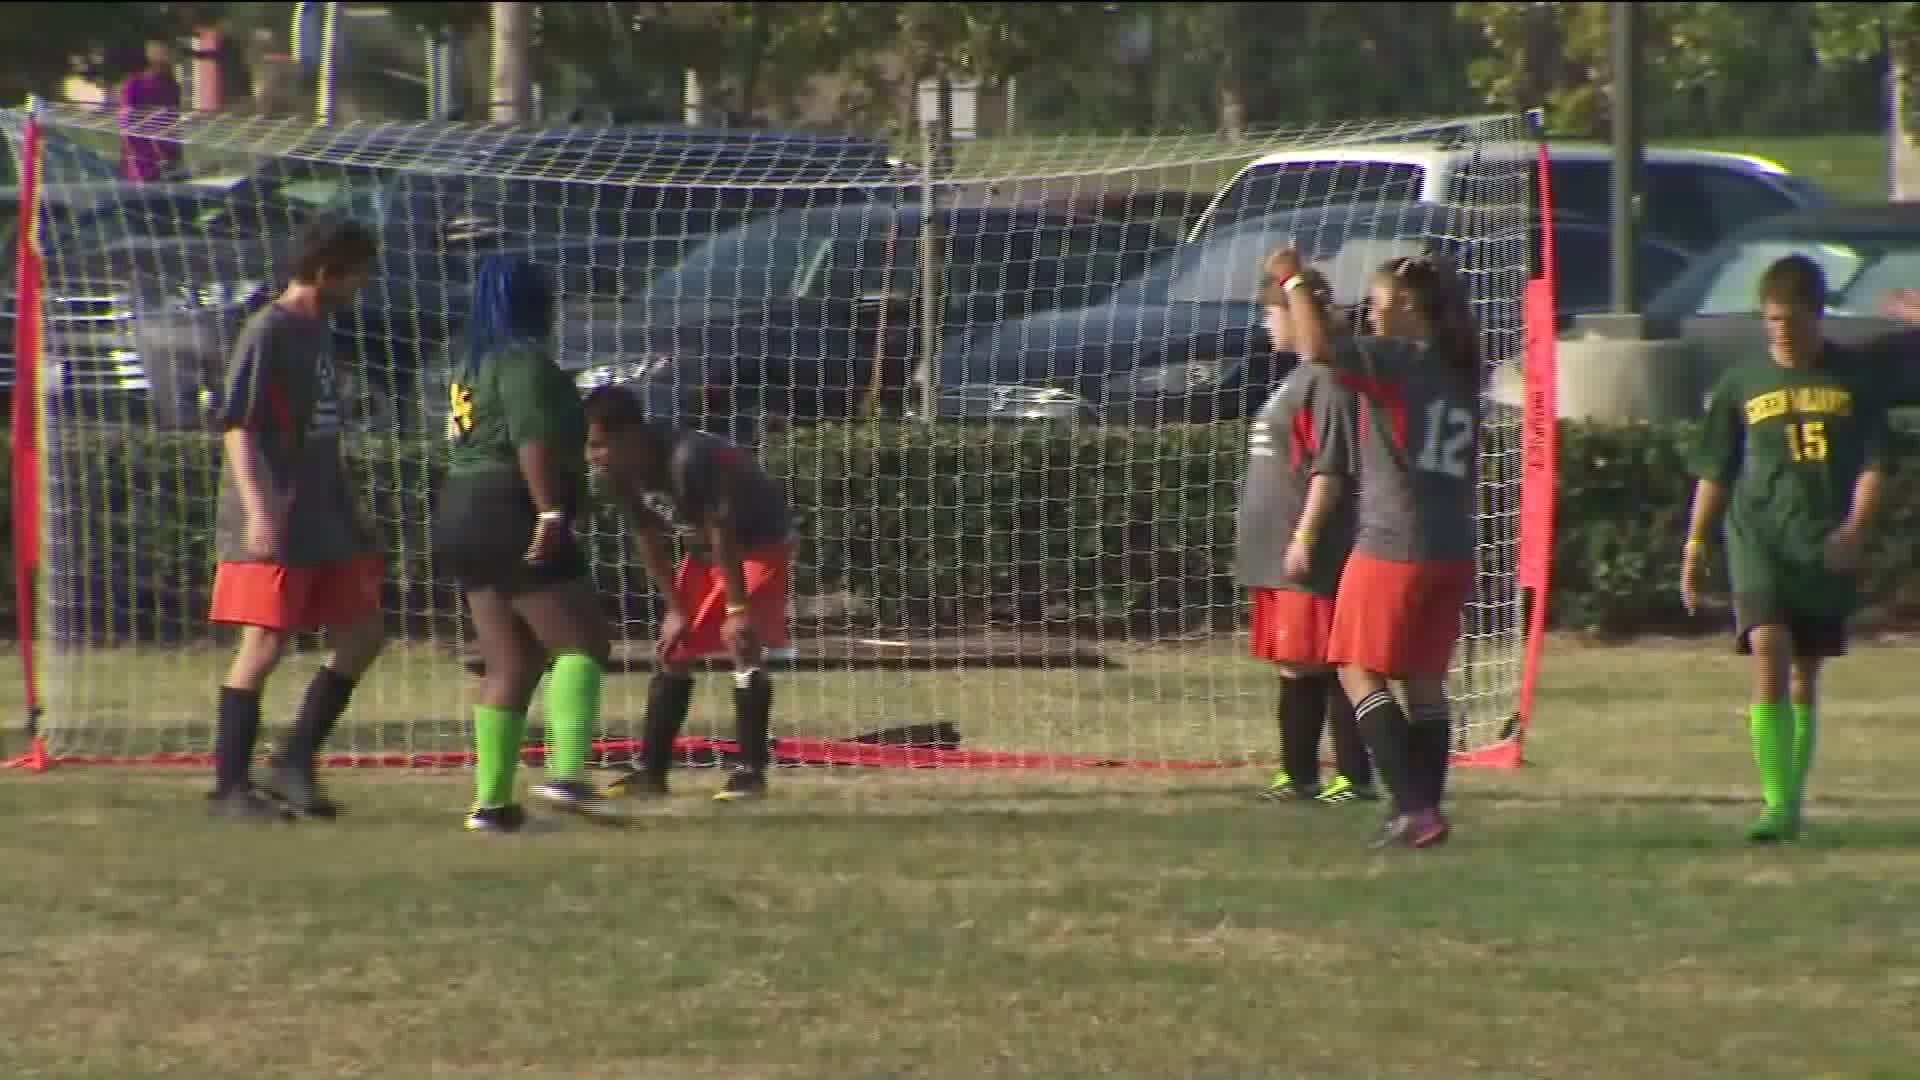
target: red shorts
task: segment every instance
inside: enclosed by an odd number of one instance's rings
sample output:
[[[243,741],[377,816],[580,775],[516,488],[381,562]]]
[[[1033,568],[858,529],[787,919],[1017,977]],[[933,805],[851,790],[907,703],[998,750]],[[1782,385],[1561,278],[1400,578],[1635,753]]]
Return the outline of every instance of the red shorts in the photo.
[[[1327,653],[1329,662],[1354,665],[1393,678],[1445,676],[1460,631],[1461,615],[1474,586],[1474,564],[1469,560],[1408,562],[1387,560],[1355,552],[1349,559],[1340,580]]]
[[[1317,665],[1325,663],[1335,605],[1332,597],[1301,590],[1264,587],[1251,587],[1250,653],[1257,658],[1288,665]]]
[[[220,561],[216,567],[209,618],[212,622],[259,626],[281,632],[350,625],[380,612],[383,559],[376,553],[343,560],[294,566],[268,561]]]
[[[684,660],[727,654],[728,650],[722,635],[727,603],[724,577],[718,564],[688,557],[681,562],[673,584],[676,604],[689,620],[687,633],[669,660]],[[749,616],[764,647],[778,647],[787,643],[787,596],[792,549],[786,545],[771,545],[744,553],[742,563],[748,598]]]

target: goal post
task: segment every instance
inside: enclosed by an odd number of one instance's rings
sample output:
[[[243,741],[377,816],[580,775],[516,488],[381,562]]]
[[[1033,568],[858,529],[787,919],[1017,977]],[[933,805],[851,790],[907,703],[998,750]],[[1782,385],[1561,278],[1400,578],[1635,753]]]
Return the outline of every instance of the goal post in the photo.
[[[381,249],[369,286],[335,321],[345,449],[366,513],[385,547],[388,642],[329,748],[336,765],[464,766],[476,681],[458,592],[434,563],[428,510],[444,458],[448,376],[480,255],[518,252],[550,269],[560,294],[554,355],[581,386],[629,384],[658,418],[727,434],[755,448],[787,487],[801,536],[791,587],[790,643],[774,654],[776,759],[784,764],[956,768],[1232,768],[1273,758],[1275,674],[1247,655],[1245,591],[1234,583],[1234,502],[1246,454],[1246,423],[1293,361],[1268,349],[1255,299],[1261,256],[1290,239],[1357,305],[1368,271],[1392,254],[1438,252],[1467,280],[1487,362],[1476,583],[1452,674],[1458,762],[1517,765],[1544,633],[1553,482],[1553,317],[1550,207],[1541,131],[1527,115],[1360,122],[1247,136],[989,138],[956,145],[936,171],[880,140],[792,133],[587,128],[540,131],[441,123],[311,125],[226,115],[135,114],[48,105],[0,115],[27,178],[0,348],[11,342],[13,520],[21,661],[39,718],[29,763],[204,763],[231,633],[206,622],[221,449],[208,419],[236,329],[282,285],[298,227],[317,212],[344,213],[372,225]],[[617,639],[595,751],[603,764],[625,763],[637,749],[657,603],[618,521],[602,509],[579,524]],[[192,183],[107,183],[51,146],[103,145],[127,136],[180,143]],[[733,752],[726,679],[703,679],[680,751],[688,764],[721,763]],[[267,694],[268,731],[289,714],[319,645],[307,639]],[[527,755],[541,754],[537,698]]]

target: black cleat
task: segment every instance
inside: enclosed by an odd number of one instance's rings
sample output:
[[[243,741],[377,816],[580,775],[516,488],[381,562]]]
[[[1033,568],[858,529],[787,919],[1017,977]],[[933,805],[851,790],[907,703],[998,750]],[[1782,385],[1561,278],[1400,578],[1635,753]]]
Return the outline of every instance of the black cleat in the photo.
[[[645,799],[663,799],[669,796],[668,779],[666,775],[651,773],[641,768],[630,768],[607,783],[606,790],[608,795]]]
[[[262,822],[275,821],[292,821],[296,816],[284,807],[266,798],[249,786],[223,792],[215,791],[207,795],[209,815],[217,819]]]
[[[477,807],[470,812],[464,823],[465,830],[471,832],[506,834],[519,831],[527,822],[527,814],[519,803],[495,807]]]
[[[764,799],[767,794],[767,781],[765,775],[745,768],[736,768],[731,774],[722,790],[713,797],[715,802],[734,802]]]
[[[275,761],[271,765],[269,775],[264,787],[265,794],[279,801],[290,811],[308,817],[332,819],[339,815],[340,807],[329,796],[311,769],[301,769]]]
[[[549,780],[536,786],[533,793],[554,809],[576,814],[597,824],[612,825],[625,825],[625,819],[615,804],[602,795],[590,782],[583,780]]]

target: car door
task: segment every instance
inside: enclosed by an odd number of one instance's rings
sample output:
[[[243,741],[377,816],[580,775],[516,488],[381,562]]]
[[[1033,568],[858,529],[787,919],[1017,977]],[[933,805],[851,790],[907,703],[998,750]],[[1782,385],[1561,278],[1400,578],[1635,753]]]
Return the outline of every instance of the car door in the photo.
[[[1604,224],[1611,220],[1611,163],[1606,160],[1570,160],[1555,158],[1550,160],[1549,172],[1553,212],[1557,215],[1568,214]]]

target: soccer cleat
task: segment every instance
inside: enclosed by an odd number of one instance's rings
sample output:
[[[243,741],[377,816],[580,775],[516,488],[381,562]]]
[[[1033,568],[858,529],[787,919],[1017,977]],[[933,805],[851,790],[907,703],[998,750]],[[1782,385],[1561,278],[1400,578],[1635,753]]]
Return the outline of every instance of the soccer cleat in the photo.
[[[223,792],[216,791],[207,794],[209,814],[216,819],[254,821],[291,821],[296,818],[293,813],[275,802],[264,797],[250,786]]]
[[[328,795],[321,783],[310,769],[300,769],[276,761],[271,764],[269,775],[263,789],[266,795],[277,800],[292,812],[309,817],[331,819],[338,816],[341,808]]]
[[[1402,845],[1409,823],[1410,815],[1400,814],[1391,814],[1383,822],[1380,828],[1368,845],[1372,849],[1378,850]]]
[[[656,775],[639,768],[630,768],[607,783],[606,790],[609,796],[624,796],[641,799],[663,799],[670,794],[666,775]]]
[[[1402,841],[1407,847],[1419,849],[1438,846],[1445,843],[1450,836],[1450,823],[1442,811],[1436,807],[1407,816],[1407,823],[1402,832]]]
[[[524,808],[516,803],[502,806],[474,808],[464,820],[465,831],[503,834],[517,832],[525,825],[527,818]]]
[[[611,825],[623,824],[623,819],[616,807],[589,782],[582,780],[550,780],[535,786],[534,793],[554,809],[577,814],[595,823]]]
[[[1276,771],[1270,779],[1268,785],[1259,792],[1259,799],[1272,802],[1310,802],[1316,798],[1316,789],[1311,786],[1296,784],[1284,768]]]
[[[714,795],[714,802],[736,802],[763,799],[767,796],[767,782],[764,775],[745,768],[736,768],[731,774],[722,790]]]
[[[1757,845],[1769,845],[1785,843],[1798,839],[1801,829],[1801,824],[1798,816],[1787,812],[1768,809],[1749,824],[1746,835],[1749,843]]]
[[[1314,797],[1318,802],[1331,805],[1357,801],[1378,801],[1379,797],[1377,790],[1371,785],[1357,785],[1342,774],[1336,774],[1322,785],[1319,791]]]

